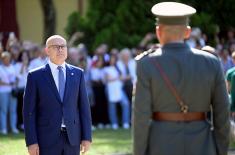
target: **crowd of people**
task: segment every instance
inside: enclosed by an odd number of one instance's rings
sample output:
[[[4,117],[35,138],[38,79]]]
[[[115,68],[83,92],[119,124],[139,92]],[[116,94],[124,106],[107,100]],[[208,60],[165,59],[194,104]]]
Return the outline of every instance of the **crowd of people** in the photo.
[[[67,62],[83,69],[85,74],[85,78],[89,100],[91,105],[92,119],[94,129],[110,128],[115,130],[119,128],[129,129],[130,127],[132,97],[135,92],[135,84],[137,80],[136,73],[136,63],[134,59],[137,55],[150,48],[157,48],[159,45],[151,43],[156,37],[154,34],[148,33],[136,48],[127,48],[119,49],[115,48],[109,49],[108,44],[101,44],[94,50],[93,55],[89,55],[87,47],[82,43],[76,46],[72,46],[71,42],[68,42],[68,57]],[[44,51],[44,47],[29,41],[19,41],[15,36],[11,34],[5,47],[0,46],[0,53],[1,57],[0,62],[0,133],[5,135],[11,132],[15,134],[24,129],[22,116],[23,98],[24,89],[26,85],[27,77],[28,72],[47,63],[48,59]],[[212,47],[206,46],[208,43],[207,36],[201,32],[200,28],[194,28],[190,37],[186,42],[193,48],[203,49],[206,51],[211,52],[219,58],[225,74],[230,69],[235,66],[235,39],[233,30],[229,30],[226,39],[216,38],[217,44],[214,48]]]

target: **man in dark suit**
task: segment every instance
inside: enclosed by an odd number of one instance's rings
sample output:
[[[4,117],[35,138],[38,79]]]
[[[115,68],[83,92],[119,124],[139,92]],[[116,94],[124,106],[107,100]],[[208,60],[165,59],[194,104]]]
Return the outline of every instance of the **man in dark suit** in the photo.
[[[23,117],[24,117],[25,134],[26,144],[30,155],[77,155],[81,152],[87,152],[91,144],[91,124],[90,107],[87,96],[84,79],[84,75],[82,70],[69,64],[65,63],[67,56],[67,49],[66,40],[62,37],[58,35],[55,35],[48,38],[46,42],[46,52],[49,58],[48,63],[44,66],[29,72],[24,97]]]
[[[223,73],[219,60],[213,55],[203,51],[190,48],[184,41],[190,34],[191,29],[188,25],[189,16],[195,13],[195,9],[182,3],[170,2],[164,2],[156,4],[151,11],[158,17],[156,31],[158,39],[161,45],[160,49],[153,49],[143,53],[141,56],[138,56],[137,69],[137,80],[136,93],[133,111],[134,116],[133,121],[134,155],[226,155],[229,142],[229,120],[228,107],[229,105]],[[214,130],[211,130],[211,126],[206,117],[209,111],[211,106],[213,110],[213,114]]]

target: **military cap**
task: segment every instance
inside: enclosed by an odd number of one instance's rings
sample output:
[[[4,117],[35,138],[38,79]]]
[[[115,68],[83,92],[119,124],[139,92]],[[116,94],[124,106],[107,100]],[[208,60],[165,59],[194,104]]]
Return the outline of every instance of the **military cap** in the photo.
[[[189,21],[189,16],[190,16],[197,12],[195,11],[197,10],[192,7],[181,3],[175,2],[162,2],[154,5],[151,10],[153,14],[157,16],[157,24],[174,25],[188,25]]]

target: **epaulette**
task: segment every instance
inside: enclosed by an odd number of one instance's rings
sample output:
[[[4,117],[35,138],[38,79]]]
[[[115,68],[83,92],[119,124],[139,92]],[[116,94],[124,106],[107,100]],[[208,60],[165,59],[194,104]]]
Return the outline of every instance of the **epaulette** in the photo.
[[[140,54],[135,57],[136,62],[137,61],[143,58],[151,53],[152,53],[157,49],[152,48],[148,50],[143,52],[143,53]]]

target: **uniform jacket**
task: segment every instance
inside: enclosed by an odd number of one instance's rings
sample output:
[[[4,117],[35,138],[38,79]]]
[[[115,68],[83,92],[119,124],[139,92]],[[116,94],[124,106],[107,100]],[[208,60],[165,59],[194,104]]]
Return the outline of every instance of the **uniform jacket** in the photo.
[[[229,141],[229,119],[228,108],[229,104],[225,84],[223,73],[220,63],[216,57],[211,54],[200,50],[192,49],[185,43],[169,43],[150,54],[144,53],[142,58],[137,62],[137,82],[136,93],[133,111],[133,121],[134,155],[225,155],[227,152]],[[161,121],[154,121],[151,118],[153,112],[180,112],[180,108],[176,101],[176,100],[165,84],[159,72],[152,62],[151,60],[158,61],[171,82],[175,86],[178,93],[189,107],[189,112],[206,112],[210,111],[210,104],[213,110],[214,130],[210,130],[210,123],[206,121],[177,122]]]

